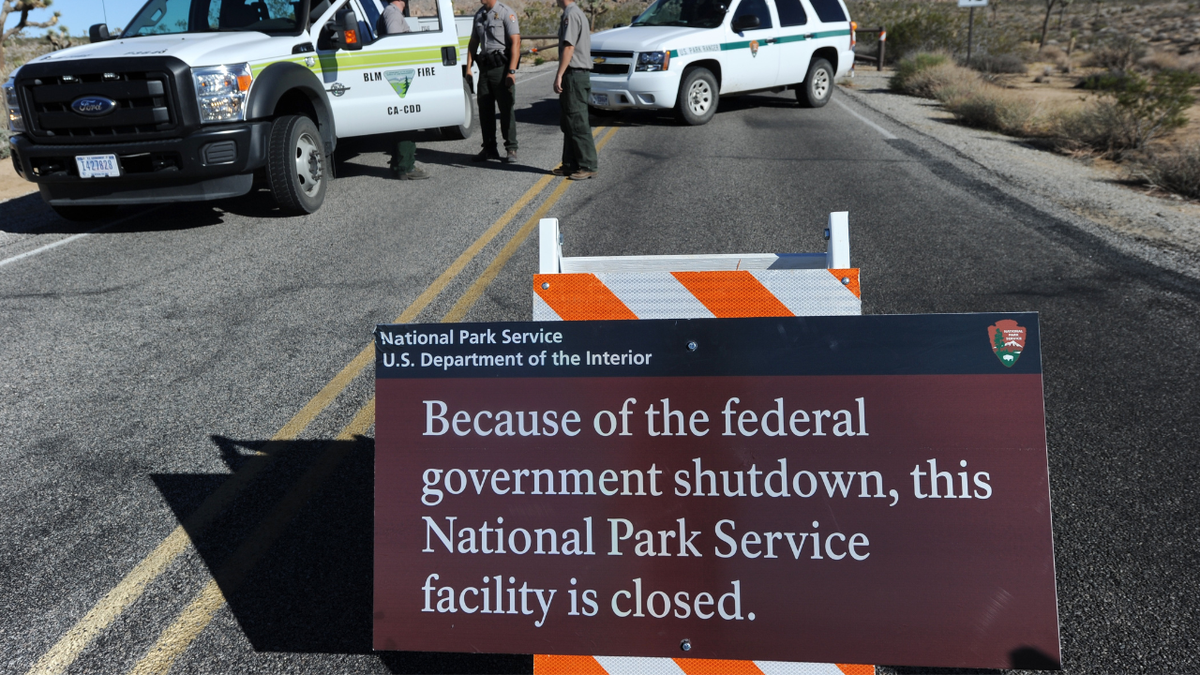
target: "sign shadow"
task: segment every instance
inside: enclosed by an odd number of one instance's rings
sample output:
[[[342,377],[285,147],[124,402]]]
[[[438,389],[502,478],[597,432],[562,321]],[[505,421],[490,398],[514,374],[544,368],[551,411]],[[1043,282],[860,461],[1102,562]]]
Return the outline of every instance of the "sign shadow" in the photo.
[[[384,665],[394,673],[437,672],[455,673],[532,672],[532,656],[521,655],[444,654],[417,652],[372,652],[374,439],[360,436],[347,441],[322,439],[284,442],[232,439],[216,435],[210,438],[230,473],[208,474],[153,474],[152,480],[189,535],[195,547],[224,594],[233,615],[256,652],[377,654]],[[270,459],[219,516],[202,525],[194,515],[230,478],[262,461],[267,454]]]

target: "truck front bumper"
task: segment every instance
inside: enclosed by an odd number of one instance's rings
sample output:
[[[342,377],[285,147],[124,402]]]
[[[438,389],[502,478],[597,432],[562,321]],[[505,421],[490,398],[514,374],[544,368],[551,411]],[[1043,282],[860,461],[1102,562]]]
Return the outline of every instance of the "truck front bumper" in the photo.
[[[22,177],[37,184],[45,202],[55,205],[145,204],[184,201],[202,201],[243,195],[251,190],[254,170],[265,166],[271,122],[261,121],[198,131],[181,138],[129,143],[98,143],[83,145],[54,145],[34,143],[23,134],[10,138],[14,166]],[[81,178],[74,157],[86,155],[115,155],[122,172],[118,177]]]
[[[598,75],[593,73],[591,77],[591,106],[608,110],[619,110],[632,108],[655,109],[669,109],[675,106],[678,93],[679,82],[678,73],[662,72],[636,72],[631,75]]]

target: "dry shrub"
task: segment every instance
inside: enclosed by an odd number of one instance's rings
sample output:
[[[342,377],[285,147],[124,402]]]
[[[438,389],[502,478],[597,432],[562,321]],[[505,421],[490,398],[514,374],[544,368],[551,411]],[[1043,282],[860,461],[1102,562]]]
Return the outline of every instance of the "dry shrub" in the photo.
[[[1015,54],[984,54],[971,59],[968,67],[981,72],[991,74],[1024,74],[1028,71],[1025,62]]]
[[[1082,65],[1104,69],[1126,71],[1146,54],[1146,48],[1136,37],[1123,35],[1109,38],[1095,48]]]
[[[1185,71],[1197,74],[1200,74],[1200,53],[1193,53],[1180,58],[1179,65],[1179,69]]]
[[[933,99],[932,91],[927,88],[927,71],[950,63],[950,57],[945,53],[919,52],[902,58],[897,64],[895,72],[889,81],[889,87],[894,91]]]
[[[986,129],[1014,136],[1028,136],[1039,135],[1036,104],[1018,93],[998,87],[977,79],[975,84],[953,92],[943,91],[939,97],[951,113],[962,123],[973,127]]]
[[[1065,52],[1057,46],[1051,45],[1047,45],[1040,50],[1039,55],[1040,60],[1048,62],[1055,63],[1060,59],[1066,56]]]
[[[1138,163],[1135,169],[1136,174],[1143,178],[1149,183],[1162,189],[1195,199],[1200,199],[1200,142],[1171,153],[1151,153]]]
[[[1180,59],[1178,54],[1174,52],[1153,52],[1138,60],[1138,65],[1142,68],[1149,71],[1172,70],[1180,70]]]

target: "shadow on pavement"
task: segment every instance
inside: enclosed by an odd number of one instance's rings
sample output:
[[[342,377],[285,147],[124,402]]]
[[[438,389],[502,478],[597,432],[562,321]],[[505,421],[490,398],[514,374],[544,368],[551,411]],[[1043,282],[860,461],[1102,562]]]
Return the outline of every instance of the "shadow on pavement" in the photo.
[[[231,476],[227,474],[157,474],[150,477],[187,531],[195,547],[217,581],[239,625],[256,652],[372,654],[373,511],[374,439],[360,436],[351,441],[309,440],[286,442],[248,441],[212,436],[215,448],[232,473],[247,466],[257,451],[272,455],[273,460],[218,518],[205,527],[189,526],[189,516]],[[532,673],[531,655],[446,654],[421,652],[377,652],[378,658],[393,673]]]

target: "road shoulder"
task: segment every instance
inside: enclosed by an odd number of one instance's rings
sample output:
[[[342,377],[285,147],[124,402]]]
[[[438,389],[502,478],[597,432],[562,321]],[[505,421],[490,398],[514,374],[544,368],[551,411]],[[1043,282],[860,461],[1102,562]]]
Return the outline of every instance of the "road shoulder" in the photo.
[[[1193,278],[1200,278],[1200,204],[1172,197],[1151,195],[1123,184],[1121,170],[1036,149],[1021,140],[992,132],[964,127],[953,122],[951,115],[934,101],[897,94],[887,89],[888,72],[858,71],[850,86],[841,86],[841,94],[923,137],[922,147],[941,146],[951,151],[945,159],[1014,197],[1073,224],[1117,248],[1139,258]]]

